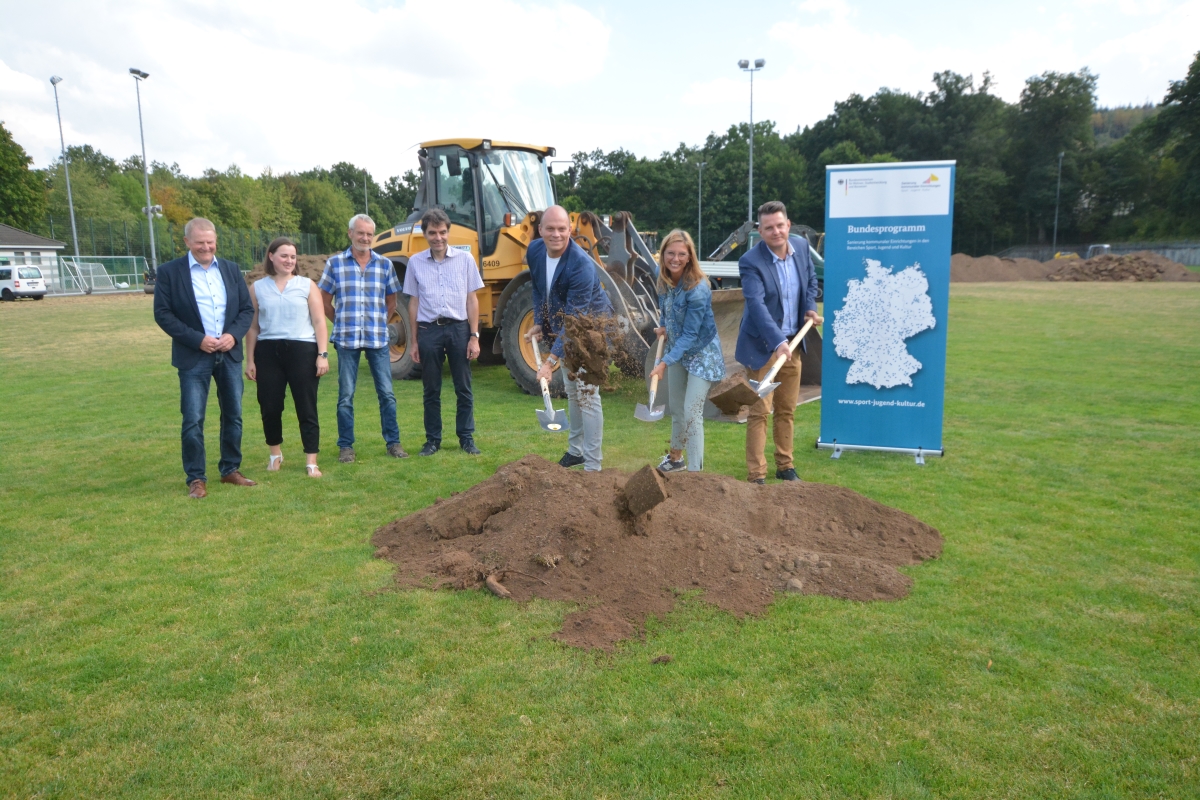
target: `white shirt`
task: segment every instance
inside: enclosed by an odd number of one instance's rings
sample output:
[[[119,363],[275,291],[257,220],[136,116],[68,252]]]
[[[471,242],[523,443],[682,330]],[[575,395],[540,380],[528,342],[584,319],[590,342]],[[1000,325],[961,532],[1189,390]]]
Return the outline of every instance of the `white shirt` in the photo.
[[[215,257],[207,268],[200,264],[189,250],[188,255],[191,279],[201,321],[205,334],[217,339],[222,336],[225,319],[227,299],[226,289],[221,272]]]
[[[546,286],[546,291],[548,296],[556,268],[561,258],[562,257],[550,257],[547,253],[546,262],[547,275]]]
[[[314,284],[308,277],[293,275],[285,284],[283,290],[279,289],[273,276],[267,276],[255,282],[253,289],[258,306],[259,340],[286,340],[316,342],[309,306],[309,296]]]

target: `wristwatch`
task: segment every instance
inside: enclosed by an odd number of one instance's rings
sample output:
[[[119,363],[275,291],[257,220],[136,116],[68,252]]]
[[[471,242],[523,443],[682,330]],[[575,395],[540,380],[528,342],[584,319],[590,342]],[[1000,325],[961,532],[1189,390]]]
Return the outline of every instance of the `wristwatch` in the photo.
[[[471,337],[479,338],[481,334],[477,331],[470,333]]]
[[[319,352],[318,355],[319,358],[324,358],[328,359],[328,353],[327,351],[325,352]]]

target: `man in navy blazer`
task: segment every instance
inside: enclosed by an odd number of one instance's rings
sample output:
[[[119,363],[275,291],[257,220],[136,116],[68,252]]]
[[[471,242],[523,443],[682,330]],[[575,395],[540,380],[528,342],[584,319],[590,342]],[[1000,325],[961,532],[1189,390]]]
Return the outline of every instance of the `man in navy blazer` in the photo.
[[[739,259],[739,272],[745,303],[735,354],[737,361],[746,366],[749,379],[760,380],[780,355],[787,359],[775,378],[780,385],[774,392],[751,407],[747,424],[746,456],[749,481],[765,484],[767,469],[765,450],[767,416],[773,413],[773,436],[775,447],[776,479],[798,481],[793,459],[794,411],[798,400],[801,374],[801,357],[789,349],[789,341],[809,318],[817,325],[823,321],[816,309],[818,285],[807,242],[803,238],[789,236],[791,225],[783,202],[771,201],[760,206],[758,212],[761,241]]]
[[[612,306],[596,272],[596,264],[581,247],[572,241],[570,217],[563,207],[555,205],[544,211],[539,227],[541,238],[531,242],[527,249],[526,259],[531,275],[535,323],[528,334],[534,342],[540,341],[544,331],[555,337],[550,352],[537,375],[538,379],[550,379],[553,369],[563,358],[565,339],[563,331],[565,316],[612,314]],[[581,376],[573,381],[564,376],[564,385],[568,398],[569,435],[567,451],[559,462],[564,467],[583,465],[586,471],[600,471],[602,458],[603,414],[598,387],[584,382]]]
[[[246,283],[236,263],[216,258],[216,231],[212,221],[195,217],[184,226],[184,240],[189,253],[158,268],[154,300],[154,321],[172,338],[172,364],[178,371],[181,393],[182,433],[182,459],[190,497],[198,499],[206,497],[204,422],[210,381],[216,381],[220,411],[220,482],[243,486],[256,485],[240,473],[242,428],[241,407],[243,384],[240,364],[243,358],[241,340],[249,329],[254,312]]]

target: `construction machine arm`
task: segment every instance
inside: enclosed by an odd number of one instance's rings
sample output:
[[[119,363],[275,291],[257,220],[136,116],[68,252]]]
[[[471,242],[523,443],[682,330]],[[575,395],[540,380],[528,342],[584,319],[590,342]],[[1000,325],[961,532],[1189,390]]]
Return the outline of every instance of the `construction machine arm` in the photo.
[[[731,233],[708,257],[709,261],[722,261],[737,248],[746,246],[750,233],[756,229],[756,223],[747,220]]]

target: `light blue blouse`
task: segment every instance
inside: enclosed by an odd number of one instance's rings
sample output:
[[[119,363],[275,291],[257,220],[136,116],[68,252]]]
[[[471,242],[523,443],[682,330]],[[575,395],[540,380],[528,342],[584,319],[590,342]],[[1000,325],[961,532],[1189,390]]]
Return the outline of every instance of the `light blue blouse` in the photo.
[[[278,288],[273,277],[267,276],[255,282],[254,289],[258,308],[259,340],[285,340],[316,342],[315,331],[312,324],[308,301],[314,283],[305,276],[294,276],[288,280],[282,292]]]

